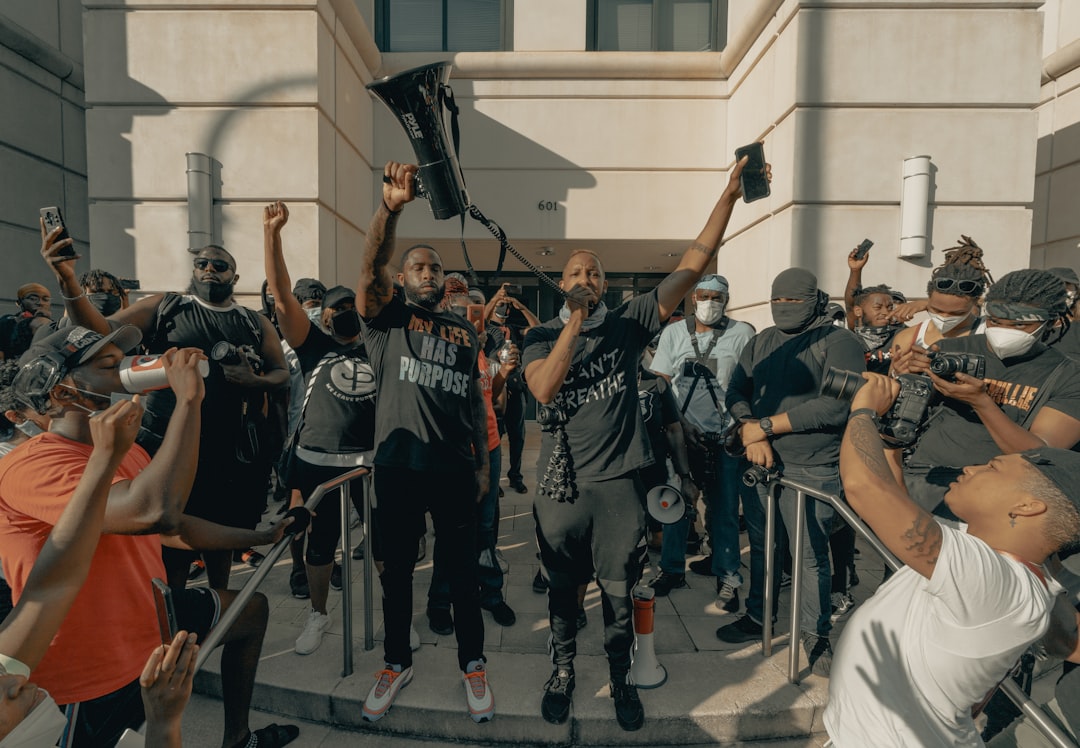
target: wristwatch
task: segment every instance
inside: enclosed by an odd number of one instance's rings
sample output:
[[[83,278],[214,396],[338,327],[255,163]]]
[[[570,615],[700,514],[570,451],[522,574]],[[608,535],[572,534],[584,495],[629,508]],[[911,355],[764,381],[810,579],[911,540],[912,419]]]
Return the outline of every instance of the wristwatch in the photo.
[[[773,429],[773,425],[770,417],[766,416],[759,420],[758,424],[767,437],[771,439],[775,436]]]

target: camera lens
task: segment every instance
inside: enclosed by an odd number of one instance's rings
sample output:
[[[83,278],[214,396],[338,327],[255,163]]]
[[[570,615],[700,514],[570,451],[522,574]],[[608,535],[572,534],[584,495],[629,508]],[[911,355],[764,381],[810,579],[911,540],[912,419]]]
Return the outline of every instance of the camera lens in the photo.
[[[821,394],[844,400],[850,401],[864,381],[859,373],[830,367],[822,381]]]

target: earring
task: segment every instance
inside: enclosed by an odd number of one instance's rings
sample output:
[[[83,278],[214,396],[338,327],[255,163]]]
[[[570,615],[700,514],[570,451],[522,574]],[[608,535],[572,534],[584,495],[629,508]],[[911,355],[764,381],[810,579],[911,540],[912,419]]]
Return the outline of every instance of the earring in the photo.
[[[1008,516],[1010,517],[1010,527],[1015,527],[1016,525],[1016,516],[1018,516],[1014,513],[1010,512]]]

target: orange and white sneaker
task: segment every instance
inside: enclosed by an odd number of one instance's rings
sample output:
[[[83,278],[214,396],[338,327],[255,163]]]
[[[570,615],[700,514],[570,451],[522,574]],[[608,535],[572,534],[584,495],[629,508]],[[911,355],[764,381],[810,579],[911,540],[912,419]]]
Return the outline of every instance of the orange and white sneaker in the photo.
[[[362,709],[362,717],[365,721],[374,722],[382,718],[391,707],[398,692],[412,680],[413,670],[411,666],[403,669],[400,665],[392,665],[387,663],[385,668],[376,674],[376,680],[364,701]]]
[[[494,700],[492,692],[487,682],[484,661],[480,659],[469,662],[463,675],[463,679],[470,717],[477,723],[490,721],[494,715]]]

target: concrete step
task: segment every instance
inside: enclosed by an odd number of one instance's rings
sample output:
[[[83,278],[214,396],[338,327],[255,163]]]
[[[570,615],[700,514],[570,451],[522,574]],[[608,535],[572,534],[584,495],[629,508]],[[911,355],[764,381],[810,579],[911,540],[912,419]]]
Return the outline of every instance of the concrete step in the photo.
[[[361,639],[356,642],[355,672],[341,678],[341,636],[329,633],[317,652],[302,658],[293,652],[296,627],[271,624],[265,641],[253,701],[255,709],[373,735],[480,744],[687,746],[782,738],[814,739],[822,734],[821,714],[827,699],[827,680],[808,675],[797,687],[786,682],[787,647],[777,645],[771,658],[762,658],[759,644],[734,645],[719,658],[716,652],[673,653],[660,657],[669,674],[667,683],[656,689],[640,691],[647,721],[640,731],[629,733],[618,728],[609,694],[606,659],[601,655],[579,655],[576,662],[577,681],[572,718],[562,726],[548,724],[539,715],[540,697],[551,668],[545,654],[501,652],[489,655],[489,679],[496,698],[496,718],[479,726],[466,716],[464,690],[454,648],[425,644],[414,656],[415,679],[399,695],[390,713],[374,725],[360,720],[362,702],[382,663],[381,646],[365,653]],[[196,679],[196,692],[220,698],[219,652],[214,655]]]

